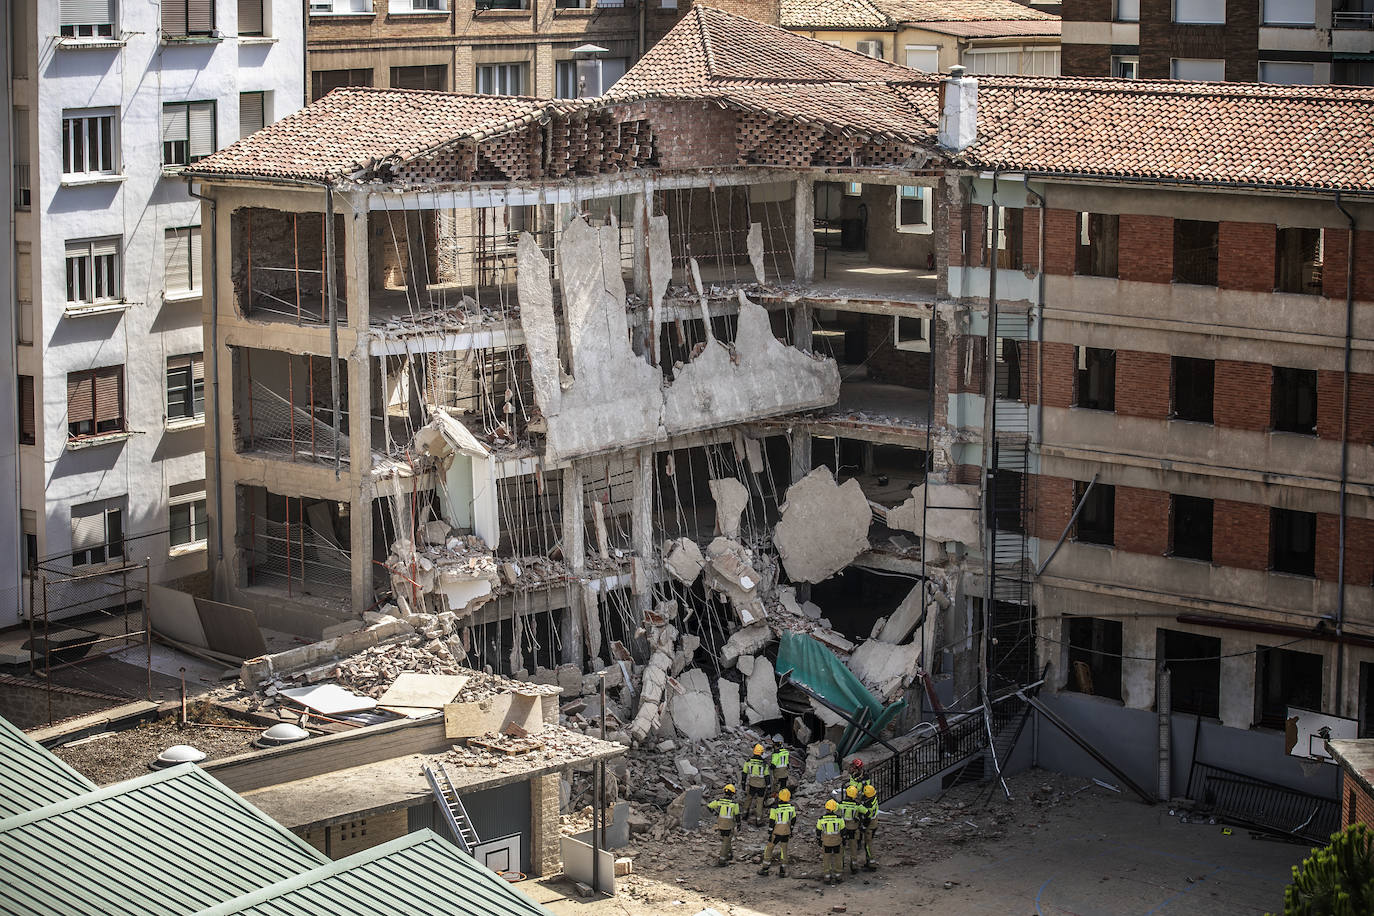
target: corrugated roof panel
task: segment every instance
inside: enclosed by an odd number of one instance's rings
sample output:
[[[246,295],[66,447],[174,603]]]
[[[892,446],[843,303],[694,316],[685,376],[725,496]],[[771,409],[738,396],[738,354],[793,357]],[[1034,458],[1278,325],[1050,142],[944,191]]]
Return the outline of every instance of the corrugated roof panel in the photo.
[[[8,818],[56,803],[93,790],[95,786],[83,776],[34,741],[10,722],[0,716],[0,818]]]
[[[329,860],[192,764],[185,764],[0,821],[0,912],[11,914],[129,914],[133,916],[181,916],[320,867]]]
[[[240,898],[202,911],[196,916],[315,916],[325,913],[335,916],[448,916],[457,912],[469,916],[551,916],[548,911],[430,830],[422,830]]]

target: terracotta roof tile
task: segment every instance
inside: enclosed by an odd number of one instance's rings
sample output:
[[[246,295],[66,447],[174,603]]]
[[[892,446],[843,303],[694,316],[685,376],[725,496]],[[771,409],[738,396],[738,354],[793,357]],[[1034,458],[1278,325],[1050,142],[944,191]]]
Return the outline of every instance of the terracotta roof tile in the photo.
[[[870,0],[780,0],[780,22],[783,27],[791,29],[823,28],[891,30],[895,24]]]
[[[780,20],[783,28],[891,29],[900,24],[927,26],[934,23],[965,22],[1058,21],[1059,17],[1030,8],[1012,0],[780,0]],[[1008,34],[1045,34],[1037,32]]]
[[[890,19],[899,22],[954,22],[1032,20],[1056,20],[1060,17],[1033,9],[1012,0],[873,0]]]
[[[1060,36],[1062,21],[1054,19],[983,20],[968,22],[943,21],[931,22],[908,22],[903,25],[956,37],[981,38],[1045,36]]]

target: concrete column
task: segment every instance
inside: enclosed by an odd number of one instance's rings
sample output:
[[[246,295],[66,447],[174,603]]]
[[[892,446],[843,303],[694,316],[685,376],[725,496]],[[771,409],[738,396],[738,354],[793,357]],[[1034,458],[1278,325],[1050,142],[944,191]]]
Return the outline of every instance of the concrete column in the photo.
[[[635,593],[635,607],[642,612],[652,609],[653,589],[650,583],[656,579],[657,563],[653,522],[654,468],[654,454],[652,449],[644,448],[639,451],[632,505],[632,539],[635,552],[640,559],[646,581]]]
[[[582,493],[584,474],[575,464],[570,464],[562,473],[562,552],[571,576],[582,578],[586,572],[584,506]],[[575,581],[567,586],[568,596],[562,633],[563,663],[582,666],[584,639],[581,589]]]
[[[529,781],[531,818],[530,829],[530,871],[537,876],[548,876],[558,873],[562,867],[559,843],[560,788],[561,776],[556,773],[533,778]]]
[[[370,471],[372,462],[371,413],[373,385],[372,361],[369,354],[368,308],[369,266],[365,195],[337,196],[335,212],[343,218],[344,276],[336,280],[337,288],[347,296],[348,324],[356,342],[351,352],[342,352],[342,332],[340,357],[347,360],[347,386],[349,454],[350,466],[343,471],[351,483],[350,536],[352,608],[358,616],[374,603],[372,504],[375,490]]]
[[[812,438],[808,429],[794,429],[787,432],[791,458],[790,465],[791,482],[795,483],[807,475],[812,470]]]
[[[1256,658],[1253,653],[1256,643],[1254,637],[1238,633],[1222,632],[1221,638],[1219,718],[1224,726],[1241,729],[1249,729],[1255,720],[1256,694],[1255,690]]]
[[[792,309],[793,335],[793,344],[796,348],[806,352],[813,351],[814,314],[810,306],[799,304]]]
[[[236,488],[229,474],[221,474],[223,464],[218,455],[233,453],[233,373],[231,352],[223,333],[212,335],[211,324],[215,317],[210,310],[217,304],[219,317],[233,318],[236,314],[232,265],[231,208],[219,207],[212,212],[208,203],[202,203],[202,226],[209,226],[214,212],[215,252],[205,267],[215,267],[208,281],[215,286],[216,296],[210,296],[208,289],[203,298],[203,350],[207,359],[206,372],[210,398],[205,417],[204,439],[208,508],[213,520],[208,533],[207,564],[212,576],[212,595],[216,600],[227,601],[233,589],[246,584],[237,581],[239,566],[236,532],[238,523]],[[203,234],[203,242],[210,238]]]
[[[632,200],[633,240],[633,290],[635,294],[646,300],[650,294],[648,268],[648,247],[647,243],[648,217],[645,194],[626,195]]]
[[[796,181],[794,187],[794,239],[793,248],[795,281],[799,283],[808,283],[814,279],[814,194],[812,180],[803,178]]]
[[[1157,628],[1154,619],[1122,619],[1122,700],[1127,708],[1151,710],[1155,702],[1156,658],[1158,647]],[[1058,676],[1061,683],[1068,672],[1059,672]]]

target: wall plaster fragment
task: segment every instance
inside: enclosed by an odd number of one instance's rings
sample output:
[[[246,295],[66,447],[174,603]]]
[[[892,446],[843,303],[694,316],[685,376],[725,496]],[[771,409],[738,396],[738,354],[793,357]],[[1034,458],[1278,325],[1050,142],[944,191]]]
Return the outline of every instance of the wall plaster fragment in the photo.
[[[774,531],[774,541],[786,571],[793,581],[816,583],[827,579],[852,562],[868,545],[867,533],[872,519],[872,511],[858,481],[852,478],[838,487],[829,468],[818,467],[787,490],[780,520]]]

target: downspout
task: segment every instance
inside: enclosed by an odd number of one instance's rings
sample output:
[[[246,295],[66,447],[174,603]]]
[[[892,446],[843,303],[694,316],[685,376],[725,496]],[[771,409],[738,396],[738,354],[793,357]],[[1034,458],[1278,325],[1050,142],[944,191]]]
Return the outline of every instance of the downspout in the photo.
[[[335,227],[332,184],[326,181],[323,185],[325,190],[325,230],[326,263],[325,274],[331,361],[330,368],[332,408],[332,429],[334,440],[334,473],[337,481],[341,476],[340,428],[340,398],[338,360],[338,324],[336,290]]]
[[[986,706],[989,701],[989,681],[987,645],[994,597],[995,545],[995,477],[992,470],[995,462],[995,428],[996,346],[998,251],[999,238],[998,227],[999,208],[996,199],[999,172],[992,172],[992,195],[989,209],[988,234],[990,241],[985,250],[989,263],[988,305],[984,376],[983,460],[982,465],[985,527],[984,562],[985,585],[979,649],[981,702]]]
[[[1342,396],[1340,473],[1339,490],[1337,606],[1336,615],[1336,716],[1344,715],[1344,648],[1343,631],[1345,611],[1345,591],[1347,518],[1349,431],[1356,250],[1356,219],[1342,204],[1340,191],[1335,191],[1334,204],[1348,220],[1348,237],[1346,273],[1346,316],[1344,342]]]
[[[646,51],[647,37],[647,27],[646,23],[647,11],[647,0],[640,0],[638,7],[637,60],[642,59]]]
[[[1036,315],[1037,370],[1036,391],[1036,430],[1035,441],[1037,446],[1043,445],[1043,414],[1044,316],[1046,280],[1046,201],[1043,195],[1032,188],[1028,179],[1026,183],[1026,191],[1035,198],[1039,207],[1038,267]]]
[[[217,566],[222,563],[224,558],[222,450],[221,445],[220,383],[218,338],[217,199],[195,191],[192,182],[187,180],[188,195],[210,205],[209,264],[210,281],[208,290],[210,311],[210,338],[209,342],[212,409],[213,413],[212,458],[214,464],[215,494],[215,558]]]

